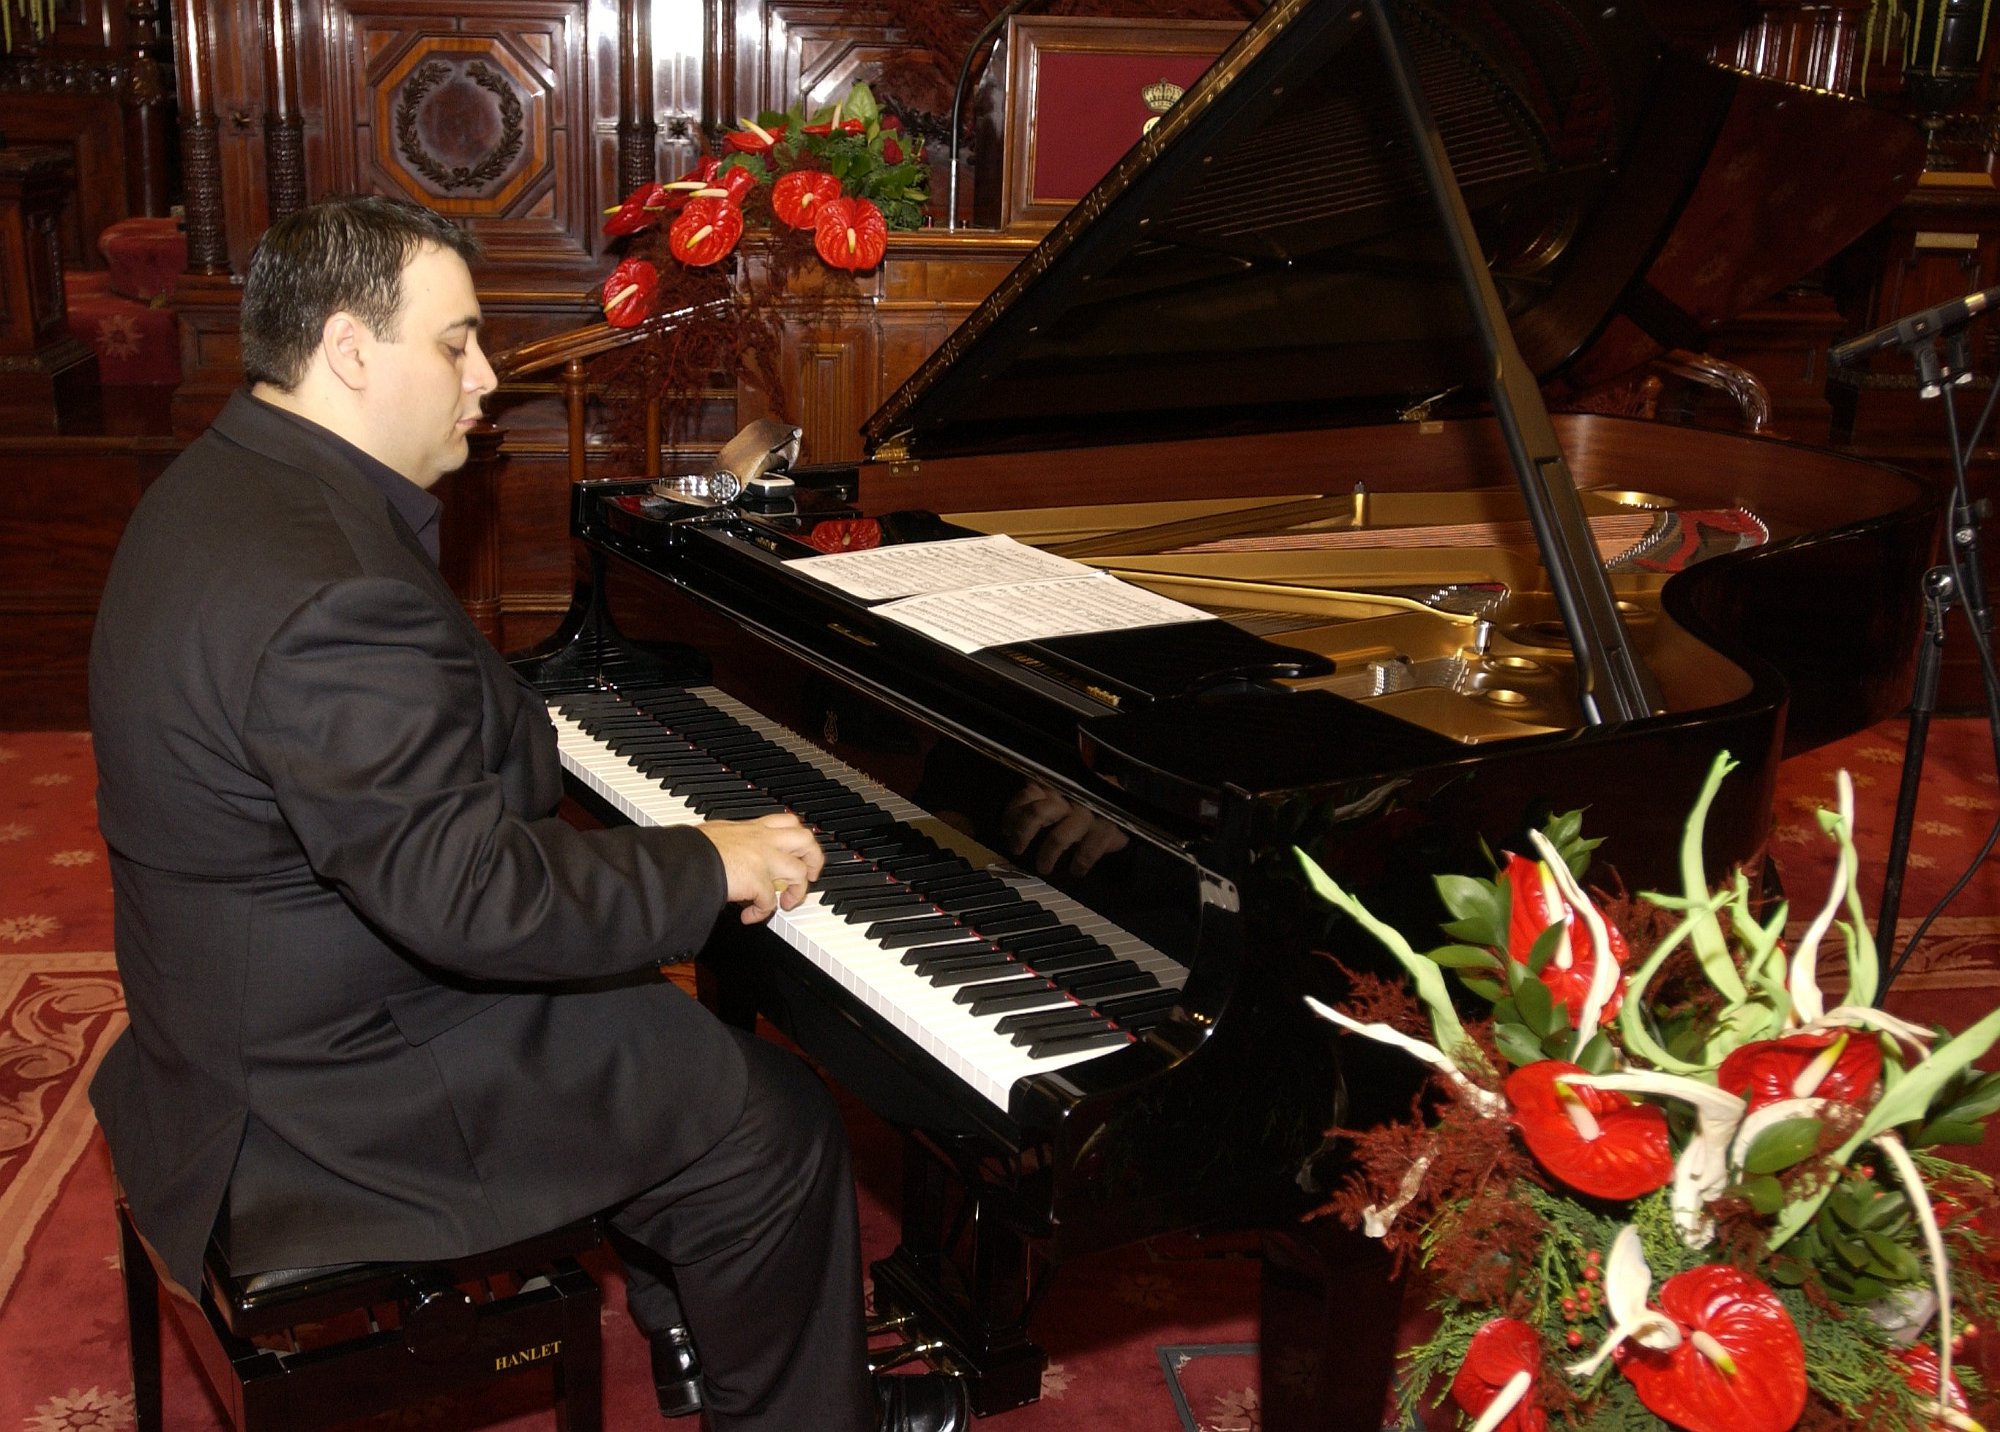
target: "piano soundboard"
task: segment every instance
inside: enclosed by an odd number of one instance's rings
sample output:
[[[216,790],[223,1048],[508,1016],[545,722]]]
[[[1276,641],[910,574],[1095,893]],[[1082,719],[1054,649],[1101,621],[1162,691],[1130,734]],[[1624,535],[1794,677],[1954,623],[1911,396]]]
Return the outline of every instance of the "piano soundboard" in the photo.
[[[1173,1010],[1188,971],[1181,964],[781,725],[715,688],[646,684],[549,696],[563,768],[573,779],[635,825],[670,826],[793,810],[815,831],[825,857],[825,870],[802,905],[774,913],[768,928],[979,1095],[1005,1113],[1015,1081],[1090,1060],[1132,1042]]]

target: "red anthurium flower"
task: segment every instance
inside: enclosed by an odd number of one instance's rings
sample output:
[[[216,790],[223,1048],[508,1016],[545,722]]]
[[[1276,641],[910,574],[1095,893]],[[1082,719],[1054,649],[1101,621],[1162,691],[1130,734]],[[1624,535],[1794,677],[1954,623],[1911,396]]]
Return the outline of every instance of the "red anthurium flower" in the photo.
[[[1865,1107],[1882,1072],[1882,1056],[1878,1040],[1866,1031],[1829,1031],[1797,1034],[1743,1044],[1724,1059],[1717,1072],[1718,1087],[1745,1099],[1750,1109],[1789,1098],[1818,1097]]]
[[[604,233],[608,236],[622,236],[637,232],[652,225],[669,207],[669,192],[663,184],[651,183],[642,186],[626,198],[619,207],[607,211],[611,216],[604,225]]]
[[[899,131],[903,128],[903,124],[899,117],[894,114],[885,112],[880,115],[878,122],[880,130]]]
[[[697,197],[690,199],[669,230],[669,248],[674,257],[684,263],[696,267],[714,264],[730,253],[743,233],[744,222],[740,208],[721,197]]]
[[[901,146],[895,138],[885,136],[882,151],[884,160],[890,164],[897,164],[902,162],[904,155]]]
[[[831,122],[803,125],[802,133],[818,136],[827,136],[838,130],[845,133],[863,133],[866,128],[865,122],[857,118],[848,118],[841,121],[837,125]]]
[[[810,546],[825,553],[850,550],[869,549],[880,547],[882,536],[881,528],[877,519],[829,519],[818,522],[802,539]]]
[[[1902,1375],[1909,1386],[1934,1404],[1938,1395],[1940,1366],[1937,1350],[1928,1344],[1919,1344],[1896,1350],[1894,1355],[1903,1364]],[[1954,1376],[1944,1397],[1947,1407],[1956,1412],[1969,1413],[1969,1403],[1963,1388]]]
[[[886,251],[886,220],[879,209],[867,199],[836,198],[821,203],[815,229],[815,248],[821,258],[831,266],[856,271],[872,268],[881,261]]]
[[[792,170],[775,181],[772,192],[773,211],[781,221],[794,228],[816,228],[819,208],[825,201],[840,197],[841,187],[839,180],[826,171]]]
[[[710,185],[714,180],[720,165],[720,160],[712,155],[703,158],[695,168],[682,175],[679,179],[667,185],[666,212],[677,213],[694,193]]]
[[[1539,1340],[1533,1328],[1518,1319],[1496,1318],[1483,1325],[1474,1335],[1462,1366],[1451,1383],[1451,1397],[1470,1419],[1478,1419],[1518,1374],[1526,1372],[1530,1379],[1527,1392],[1496,1426],[1495,1432],[1543,1432],[1547,1425],[1546,1413],[1534,1395],[1534,1381],[1541,1371],[1542,1355]]]
[[[728,202],[739,206],[750,191],[755,188],[758,181],[758,173],[739,164],[723,172],[714,182],[722,191]]]
[[[1543,863],[1509,852],[1500,871],[1510,890],[1510,912],[1507,954],[1516,961],[1525,964],[1536,941],[1549,926],[1562,922],[1572,909]],[[1569,920],[1569,964],[1564,968],[1560,952],[1545,965],[1539,977],[1556,1003],[1566,1009],[1573,1023],[1580,1015],[1588,995],[1595,966],[1594,948],[1588,927],[1580,915]],[[1607,939],[1613,958],[1621,967],[1628,962],[1628,948],[1619,929],[1606,920]],[[1600,1017],[1608,1019],[1616,1015],[1622,999],[1622,985],[1610,997]]]
[[[1796,1327],[1775,1294],[1760,1280],[1727,1265],[1704,1265],[1674,1276],[1661,1288],[1657,1306],[1682,1329],[1683,1339],[1674,1349],[1656,1350],[1630,1340],[1619,1347],[1619,1365],[1645,1406],[1663,1419],[1690,1432],[1787,1432],[1801,1416],[1806,1396],[1805,1353]]]
[[[1542,1060],[1513,1071],[1503,1089],[1513,1112],[1513,1120],[1537,1161],[1562,1182],[1590,1196],[1622,1200],[1638,1197],[1666,1185],[1674,1170],[1665,1112],[1621,1093],[1565,1083],[1565,1077],[1584,1074],[1580,1067],[1562,1061]]]
[[[782,141],[786,133],[786,126],[782,124],[772,126],[769,130],[748,119],[739,120],[741,128],[724,136],[724,141],[728,148],[736,152],[756,154],[768,153],[776,144]]]
[[[660,278],[654,265],[642,259],[628,258],[616,266],[603,285],[602,303],[607,323],[617,327],[632,327],[644,320],[648,314],[652,297]]]

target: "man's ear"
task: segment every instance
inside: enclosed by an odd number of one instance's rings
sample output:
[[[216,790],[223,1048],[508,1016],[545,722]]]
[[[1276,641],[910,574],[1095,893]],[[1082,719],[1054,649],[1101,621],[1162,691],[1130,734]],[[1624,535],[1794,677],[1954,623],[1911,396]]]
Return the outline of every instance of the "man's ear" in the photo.
[[[347,388],[357,390],[366,386],[368,350],[372,336],[366,326],[354,315],[345,311],[337,311],[326,320],[322,330],[321,352],[333,376]]]

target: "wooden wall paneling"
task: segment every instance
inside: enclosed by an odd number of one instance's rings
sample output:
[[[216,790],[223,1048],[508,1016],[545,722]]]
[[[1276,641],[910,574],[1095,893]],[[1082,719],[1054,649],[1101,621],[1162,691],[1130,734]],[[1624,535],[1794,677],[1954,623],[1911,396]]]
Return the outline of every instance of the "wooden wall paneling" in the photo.
[[[9,635],[0,645],[0,686],[8,695],[0,705],[0,729],[80,729],[87,724],[86,671],[89,638],[100,593],[117,540],[144,487],[162,471],[179,449],[164,440],[119,438],[65,439],[0,438],[0,625]]]
[[[123,107],[117,91],[108,82],[102,88],[82,91],[0,90],[0,131],[9,143],[59,147],[68,153],[77,180],[58,221],[63,263],[70,268],[101,268],[104,263],[96,247],[96,238],[109,224],[127,216]]]
[[[834,102],[857,80],[871,80],[880,61],[903,48],[903,35],[884,18],[882,24],[863,30],[854,25],[851,8],[832,0],[734,0],[734,111],[718,116],[723,127],[763,109],[785,110],[804,97],[809,107]],[[747,11],[752,24],[742,23]]]

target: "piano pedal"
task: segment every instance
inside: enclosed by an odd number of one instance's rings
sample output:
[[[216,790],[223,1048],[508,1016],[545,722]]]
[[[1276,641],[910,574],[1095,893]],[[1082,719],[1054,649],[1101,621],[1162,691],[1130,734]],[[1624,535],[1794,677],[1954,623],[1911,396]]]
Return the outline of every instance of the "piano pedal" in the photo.
[[[939,1340],[919,1341],[913,1340],[870,1352],[866,1362],[871,1376],[919,1360],[931,1364],[934,1370],[944,1370],[931,1362],[933,1355],[944,1352],[945,1344]]]

